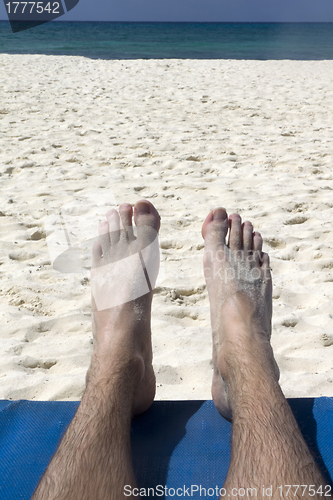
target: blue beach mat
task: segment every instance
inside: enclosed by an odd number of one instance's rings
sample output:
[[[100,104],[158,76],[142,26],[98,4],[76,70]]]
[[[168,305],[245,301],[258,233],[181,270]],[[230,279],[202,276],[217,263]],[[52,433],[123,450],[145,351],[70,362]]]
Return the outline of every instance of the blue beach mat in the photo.
[[[144,414],[134,419],[132,426],[132,447],[134,468],[138,485],[146,490],[146,496],[165,499],[174,498],[208,498],[217,499],[216,487],[221,488],[226,477],[230,460],[231,424],[222,418],[215,408],[212,401],[162,401],[153,403],[152,407]],[[59,442],[74,415],[79,404],[78,402],[36,402],[24,401],[0,401],[0,500],[29,500],[38,482],[56,449]],[[305,438],[329,484],[333,475],[333,398],[308,398],[306,399],[288,399],[289,403]]]

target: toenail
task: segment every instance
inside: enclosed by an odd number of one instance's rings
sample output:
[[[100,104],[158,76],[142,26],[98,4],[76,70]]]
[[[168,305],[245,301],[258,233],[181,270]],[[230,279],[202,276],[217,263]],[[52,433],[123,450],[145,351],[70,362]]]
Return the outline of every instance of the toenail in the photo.
[[[128,203],[123,203],[119,206],[119,210],[127,209],[132,207],[132,205]]]
[[[225,220],[226,218],[226,212],[222,208],[218,208],[213,211],[213,220]]]
[[[150,212],[150,207],[148,203],[143,202],[139,202],[135,207],[138,214],[142,215],[145,214],[149,214]]]

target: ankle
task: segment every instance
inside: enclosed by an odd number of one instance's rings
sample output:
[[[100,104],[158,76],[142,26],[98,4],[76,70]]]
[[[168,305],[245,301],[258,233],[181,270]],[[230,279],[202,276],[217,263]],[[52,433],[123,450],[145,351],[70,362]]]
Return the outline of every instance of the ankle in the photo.
[[[89,384],[102,386],[107,391],[114,391],[115,387],[118,391],[123,390],[130,394],[137,387],[144,375],[145,365],[143,358],[135,352],[132,353],[128,351],[121,356],[110,356],[108,352],[100,348],[96,348],[93,353],[90,366],[86,378],[86,382],[87,388]]]
[[[218,367],[221,375],[228,385],[241,385],[245,383],[250,387],[255,384],[259,378],[267,380],[278,380],[279,376],[279,371],[275,361],[272,348],[267,336],[258,331],[249,329],[248,331],[239,330],[230,337],[225,336],[224,342],[221,348],[218,360]]]

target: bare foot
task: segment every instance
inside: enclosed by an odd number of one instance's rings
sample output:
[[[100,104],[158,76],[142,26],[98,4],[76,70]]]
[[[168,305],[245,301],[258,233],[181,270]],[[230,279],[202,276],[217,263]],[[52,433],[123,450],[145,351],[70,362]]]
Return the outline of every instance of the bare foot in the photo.
[[[272,283],[268,255],[262,252],[262,236],[253,230],[251,222],[241,222],[241,218],[237,213],[228,217],[225,209],[219,208],[209,213],[202,227],[202,235],[205,241],[204,264],[204,272],[209,296],[213,337],[213,357],[214,371],[212,385],[212,397],[217,408],[226,419],[232,419],[232,404],[230,393],[231,378],[247,363],[260,363],[261,353],[268,363],[274,377],[278,379],[279,373],[272,352],[270,344],[272,308]],[[229,230],[228,243],[225,241]]]
[[[93,256],[91,276],[93,319],[94,351],[90,368],[87,374],[87,384],[93,381],[97,384],[111,382],[117,384],[126,401],[130,406],[132,415],[146,411],[153,401],[155,393],[155,378],[152,363],[151,329],[150,325],[151,313],[152,291],[155,285],[159,267],[158,231],[160,226],[160,217],[154,206],[145,199],[134,205],[134,219],[137,230],[135,237],[132,222],[133,210],[131,204],[124,204],[119,207],[119,213],[113,209],[106,214],[106,220],[99,225],[99,238],[93,248]]]

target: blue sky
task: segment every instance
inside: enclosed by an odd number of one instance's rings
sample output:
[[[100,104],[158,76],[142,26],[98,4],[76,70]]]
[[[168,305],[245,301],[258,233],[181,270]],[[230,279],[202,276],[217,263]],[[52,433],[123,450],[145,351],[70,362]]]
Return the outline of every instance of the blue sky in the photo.
[[[87,21],[160,21],[233,22],[333,22],[333,0],[80,0],[79,4],[71,11],[58,20]],[[7,19],[4,3],[0,2],[0,19]]]

